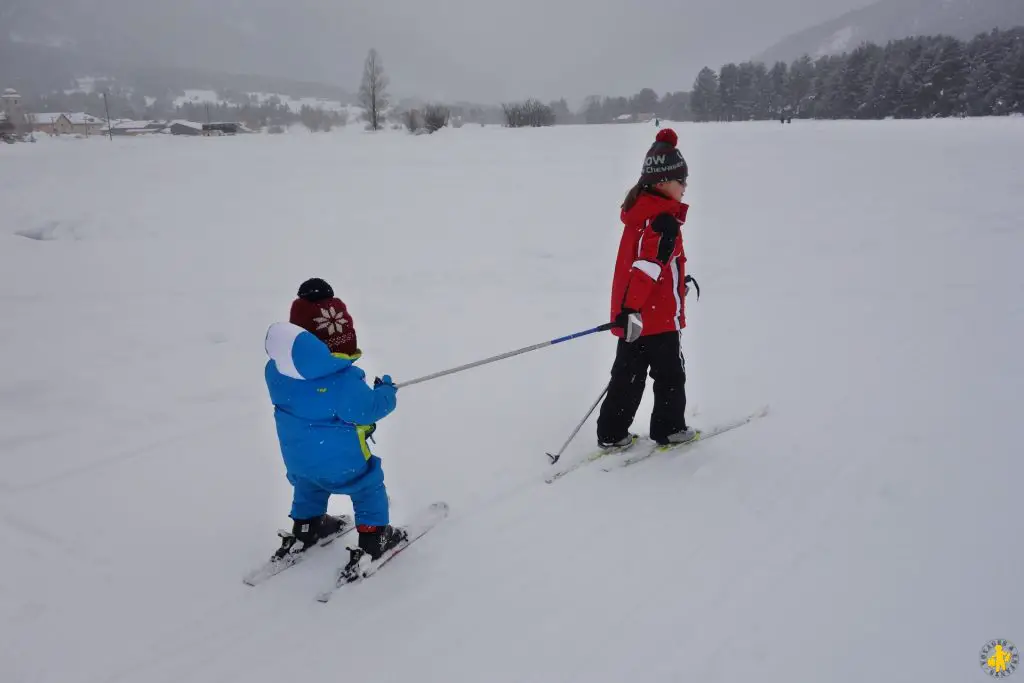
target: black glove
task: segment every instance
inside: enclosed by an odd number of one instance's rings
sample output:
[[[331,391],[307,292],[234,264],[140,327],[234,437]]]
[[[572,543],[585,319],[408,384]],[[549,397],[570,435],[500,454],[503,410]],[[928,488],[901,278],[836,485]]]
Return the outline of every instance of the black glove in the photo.
[[[616,317],[614,321],[615,326],[624,329],[624,337],[626,342],[634,342],[641,336],[643,325],[639,312],[635,310],[624,308]]]
[[[699,284],[696,279],[689,275],[686,275],[684,282],[685,286],[684,295],[688,294],[690,288],[688,284],[692,282],[697,293],[697,298],[699,301],[700,293],[700,289]]]

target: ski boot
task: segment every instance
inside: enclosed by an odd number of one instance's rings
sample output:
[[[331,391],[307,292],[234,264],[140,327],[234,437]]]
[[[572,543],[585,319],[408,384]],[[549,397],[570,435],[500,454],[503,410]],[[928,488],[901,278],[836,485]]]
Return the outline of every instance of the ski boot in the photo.
[[[408,535],[406,530],[389,525],[383,526],[374,526],[362,525],[357,528],[359,535],[359,548],[370,556],[372,560],[378,560],[384,552],[388,551],[407,539]]]
[[[682,429],[669,435],[663,439],[658,440],[659,446],[666,447],[684,444],[695,440],[698,435],[698,431],[692,428],[684,426]]]
[[[282,541],[282,545],[274,554],[274,559],[281,559],[288,555],[303,552],[316,545],[322,540],[336,534],[346,525],[343,518],[325,514],[319,517],[294,520],[292,532],[278,531]]]
[[[598,439],[598,446],[603,450],[609,451],[626,448],[630,446],[637,440],[638,436],[632,433],[629,433],[621,439]]]
[[[349,548],[351,558],[342,571],[342,575],[346,581],[352,582],[361,578],[362,573],[372,562],[381,558],[385,552],[394,548],[408,538],[408,533],[403,529],[389,525],[381,526],[359,525],[357,529],[359,534],[358,546],[354,548]]]

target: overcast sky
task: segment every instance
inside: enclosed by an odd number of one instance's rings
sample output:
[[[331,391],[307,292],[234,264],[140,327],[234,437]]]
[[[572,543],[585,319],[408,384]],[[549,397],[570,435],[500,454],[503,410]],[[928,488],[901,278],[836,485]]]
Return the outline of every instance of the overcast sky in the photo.
[[[546,99],[562,96],[578,101],[590,94],[630,94],[646,86],[662,91],[688,89],[698,70],[705,64],[716,68],[726,61],[748,59],[793,32],[871,3],[865,0],[509,0],[387,0],[362,10],[372,26],[388,15],[383,34],[371,26],[366,35],[375,39],[390,71],[394,88],[442,98],[509,99],[533,95]]]
[[[660,92],[689,89],[699,68],[751,58],[789,34],[868,4],[871,0],[0,0],[10,26],[63,24],[63,33],[83,33],[116,52],[119,60],[134,60],[143,55],[169,65],[194,66],[334,82],[355,91],[367,48],[378,47],[396,95],[415,95],[449,101],[463,99],[491,103],[534,96],[547,100],[564,96],[575,106],[589,94],[628,95],[648,86]]]

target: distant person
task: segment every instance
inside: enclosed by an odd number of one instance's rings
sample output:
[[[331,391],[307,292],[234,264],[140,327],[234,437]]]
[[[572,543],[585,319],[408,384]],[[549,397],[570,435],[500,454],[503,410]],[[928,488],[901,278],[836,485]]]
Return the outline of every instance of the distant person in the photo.
[[[365,373],[354,364],[361,357],[352,316],[327,282],[315,277],[302,283],[291,306],[289,322],[274,323],[268,330],[265,345],[269,359],[265,367],[265,379],[274,408],[276,428],[289,482],[294,486],[290,516],[293,520],[293,536],[284,538],[276,556],[303,551],[342,530],[342,518],[326,514],[330,495],[341,494],[351,497],[359,547],[375,560],[408,537],[404,530],[389,525],[389,503],[380,459],[371,453],[367,441],[379,421],[395,410],[397,389],[388,375],[376,380],[372,389],[365,382]]]
[[[685,326],[685,298],[691,281],[698,284],[684,272],[686,260],[681,230],[689,206],[680,201],[687,187],[688,165],[677,148],[677,134],[669,127],[658,132],[656,140],[646,154],[640,179],[630,190],[621,206],[621,218],[624,226],[614,270],[611,295],[611,318],[618,325],[612,332],[619,338],[607,395],[602,405],[597,424],[598,445],[602,448],[619,448],[629,446],[635,438],[629,431],[644,392],[648,370],[653,378],[654,404],[650,422],[650,438],[662,445],[684,443],[695,438],[697,432],[686,425],[685,363],[681,348],[681,331]]]

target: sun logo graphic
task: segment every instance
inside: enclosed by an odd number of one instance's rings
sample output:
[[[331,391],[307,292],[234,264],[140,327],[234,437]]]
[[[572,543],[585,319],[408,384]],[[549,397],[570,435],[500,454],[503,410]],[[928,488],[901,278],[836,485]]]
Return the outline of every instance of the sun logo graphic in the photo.
[[[317,330],[322,330],[326,329],[330,336],[340,335],[346,323],[343,315],[332,306],[326,309],[320,308],[321,316],[313,319],[317,324]]]
[[[995,639],[985,644],[980,653],[980,666],[993,678],[1006,678],[1015,672],[1019,664],[1019,653],[1017,647],[1009,641],[1004,639]]]

